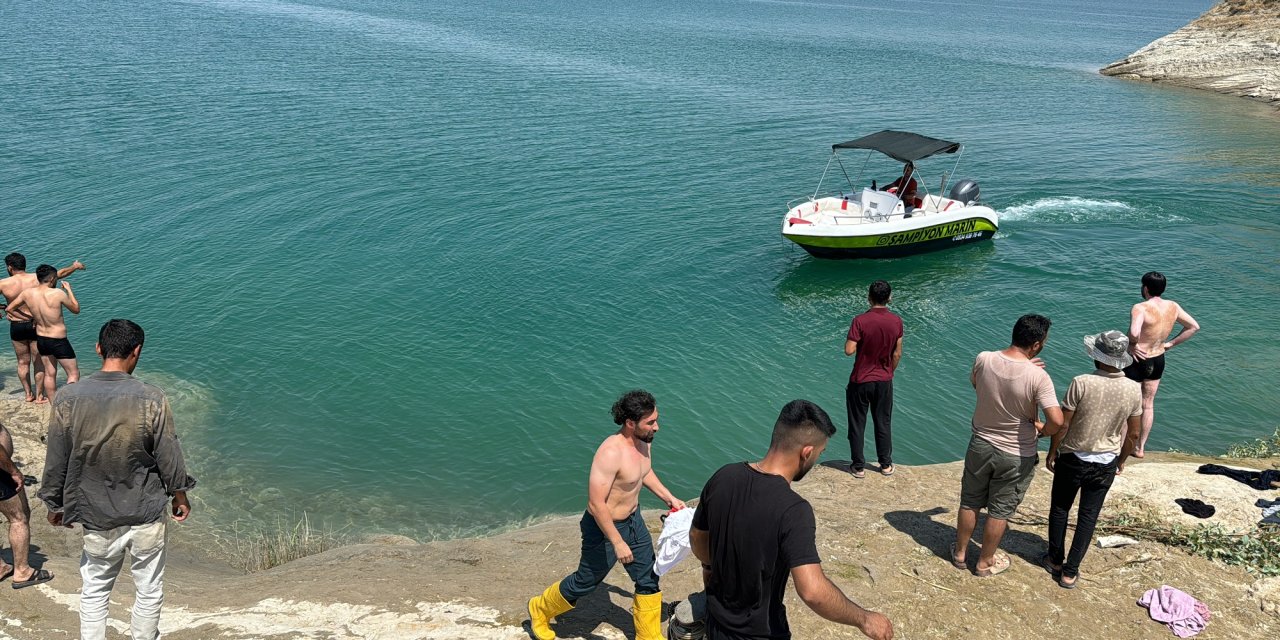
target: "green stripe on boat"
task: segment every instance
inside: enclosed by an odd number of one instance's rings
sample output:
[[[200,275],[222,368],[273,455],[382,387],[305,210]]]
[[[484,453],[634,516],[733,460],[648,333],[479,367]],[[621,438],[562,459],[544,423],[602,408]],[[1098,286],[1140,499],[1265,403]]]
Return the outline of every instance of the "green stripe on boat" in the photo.
[[[888,233],[878,235],[838,237],[802,235],[783,233],[788,239],[802,245],[837,248],[869,248],[902,246],[973,234],[996,231],[997,227],[985,218],[977,217],[908,231]]]

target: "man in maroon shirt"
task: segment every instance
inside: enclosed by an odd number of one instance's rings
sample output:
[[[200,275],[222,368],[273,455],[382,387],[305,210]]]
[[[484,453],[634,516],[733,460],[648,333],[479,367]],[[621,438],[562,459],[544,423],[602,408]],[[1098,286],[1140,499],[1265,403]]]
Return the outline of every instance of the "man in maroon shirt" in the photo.
[[[892,379],[901,357],[903,330],[902,319],[887,308],[891,297],[891,287],[886,281],[878,280],[870,285],[868,292],[869,310],[853,319],[847,335],[844,351],[847,356],[857,356],[846,391],[851,459],[850,473],[856,478],[865,478],[864,439],[867,413],[870,408],[875,425],[875,445],[881,473],[887,476],[893,473],[891,432],[892,392]]]

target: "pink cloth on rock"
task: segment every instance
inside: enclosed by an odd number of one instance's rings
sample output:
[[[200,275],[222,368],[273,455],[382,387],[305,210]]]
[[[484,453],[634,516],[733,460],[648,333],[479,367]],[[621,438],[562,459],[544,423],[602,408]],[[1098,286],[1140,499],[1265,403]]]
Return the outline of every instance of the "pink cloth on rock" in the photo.
[[[1153,620],[1165,623],[1176,636],[1183,638],[1194,636],[1204,629],[1212,614],[1206,605],[1188,594],[1167,585],[1163,585],[1158,589],[1150,589],[1143,594],[1138,604],[1148,608],[1150,616]]]

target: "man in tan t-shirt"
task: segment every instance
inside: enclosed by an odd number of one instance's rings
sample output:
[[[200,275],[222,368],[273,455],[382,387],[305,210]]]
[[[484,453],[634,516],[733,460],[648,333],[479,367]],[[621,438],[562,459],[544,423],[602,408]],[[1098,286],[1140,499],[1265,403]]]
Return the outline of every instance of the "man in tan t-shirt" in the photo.
[[[993,576],[1009,569],[1010,561],[1006,554],[997,552],[1009,518],[1020,504],[1033,477],[1038,463],[1036,440],[1040,435],[1053,435],[1062,427],[1062,415],[1052,382],[1037,355],[1046,343],[1051,323],[1045,316],[1030,314],[1020,317],[1014,327],[1011,346],[1001,351],[979,353],[970,376],[977,395],[977,403],[972,420],[972,435],[966,455],[957,520],[957,540],[951,551],[953,566],[966,570],[967,548],[976,525],[978,512],[985,507],[987,515],[976,572],[979,577]],[[1043,409],[1045,422],[1038,421],[1039,409]]]
[[[1042,562],[1063,588],[1075,588],[1079,566],[1089,546],[1100,510],[1116,474],[1123,471],[1125,460],[1135,449],[1141,427],[1142,397],[1140,384],[1126,378],[1121,369],[1132,364],[1128,338],[1118,330],[1084,337],[1085,352],[1092,357],[1096,368],[1094,372],[1074,378],[1062,403],[1065,427],[1053,436],[1045,467],[1054,474],[1049,525],[1049,550]],[[1078,493],[1080,498],[1076,529],[1069,555],[1064,550],[1069,511]]]
[[[1144,457],[1146,443],[1154,422],[1154,401],[1165,367],[1165,353],[1174,347],[1191,338],[1200,328],[1197,322],[1176,302],[1160,298],[1168,283],[1160,272],[1147,272],[1142,279],[1142,294],[1144,301],[1133,306],[1131,312],[1131,324],[1128,335],[1131,344],[1130,351],[1136,361],[1123,370],[1127,378],[1141,383],[1143,400],[1142,432],[1134,456],[1140,458]],[[1168,339],[1176,322],[1184,328],[1174,339]]]

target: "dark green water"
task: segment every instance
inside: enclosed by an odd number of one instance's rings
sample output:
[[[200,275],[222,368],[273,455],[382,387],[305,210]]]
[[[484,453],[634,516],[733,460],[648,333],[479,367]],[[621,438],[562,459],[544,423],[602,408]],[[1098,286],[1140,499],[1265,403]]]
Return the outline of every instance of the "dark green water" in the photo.
[[[762,452],[778,407],[804,396],[843,416],[843,333],[874,278],[891,280],[908,335],[896,391],[896,456],[907,465],[956,459],[964,449],[973,399],[966,375],[977,351],[1002,347],[1018,314],[1039,311],[1056,321],[1044,356],[1060,389],[1087,367],[1079,336],[1125,325],[1143,272],[1158,269],[1205,330],[1171,356],[1151,445],[1214,452],[1275,429],[1280,349],[1260,325],[1280,311],[1280,126],[1273,110],[1235,98],[1100,77],[1095,70],[1195,18],[1211,0],[1144,1],[1122,9],[1100,0],[971,4],[917,1],[575,3],[354,1],[304,2],[11,2],[0,9],[0,208],[6,219],[5,247],[38,262],[83,259],[91,268],[74,279],[85,313],[71,321],[71,336],[88,368],[97,327],[109,317],[133,317],[149,330],[141,374],[171,390],[189,457],[202,479],[199,505],[214,522],[267,521],[304,511],[327,522],[425,537],[463,533],[582,508],[591,451],[613,427],[606,411],[618,392],[641,385],[657,394],[663,419],[655,457],[665,483],[690,498],[718,465]],[[976,178],[1003,222],[995,241],[945,253],[879,262],[815,262],[778,234],[785,201],[813,192],[830,144],[886,128],[906,129],[966,143],[959,175]],[[921,166],[930,177],[951,166],[941,161]],[[839,439],[828,457],[848,456]]]

